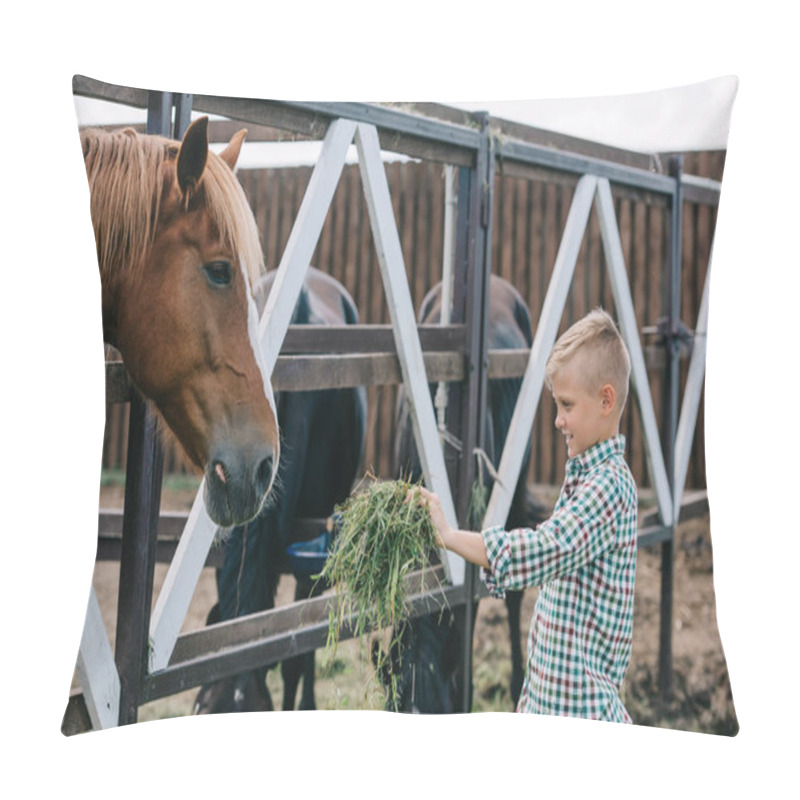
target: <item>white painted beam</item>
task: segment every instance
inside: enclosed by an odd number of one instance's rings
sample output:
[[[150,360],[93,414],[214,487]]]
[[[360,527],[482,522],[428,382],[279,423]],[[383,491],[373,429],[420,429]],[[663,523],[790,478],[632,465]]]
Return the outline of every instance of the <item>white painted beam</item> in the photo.
[[[621,333],[630,353],[632,388],[642,420],[649,469],[663,523],[668,526],[673,524],[673,507],[671,490],[665,466],[643,353],[627,276],[609,181],[603,178],[598,181],[596,203],[603,245],[612,286],[612,290]]]
[[[93,729],[99,730],[118,726],[119,717],[120,680],[96,595],[92,587],[90,594],[77,662],[77,672],[83,691],[84,698]]]
[[[712,245],[693,341],[693,346],[687,376],[679,422],[676,435],[675,452],[675,476],[673,514],[677,520],[684,491],[688,467],[704,383],[707,347],[708,313],[712,249]]]
[[[521,469],[524,454],[531,437],[532,426],[544,383],[546,363],[555,341],[574,272],[576,261],[588,220],[597,183],[597,177],[587,175],[581,178],[576,187],[548,289],[534,337],[525,373],[498,469],[499,480],[495,480],[483,523],[484,527],[505,524]]]
[[[348,150],[353,141],[356,125],[353,121],[339,119],[330,123],[320,156],[311,177],[276,274],[260,323],[259,332],[268,375],[272,373],[306,276],[346,160]]]
[[[433,405],[416,325],[416,319],[405,266],[376,129],[369,125],[359,123],[355,137],[359,155],[359,161],[366,200],[390,314],[416,441],[426,485],[440,497],[444,513],[450,524],[456,526],[457,520],[443,454],[439,441]],[[448,580],[455,585],[463,584],[465,569],[463,559],[448,551],[441,553]]]

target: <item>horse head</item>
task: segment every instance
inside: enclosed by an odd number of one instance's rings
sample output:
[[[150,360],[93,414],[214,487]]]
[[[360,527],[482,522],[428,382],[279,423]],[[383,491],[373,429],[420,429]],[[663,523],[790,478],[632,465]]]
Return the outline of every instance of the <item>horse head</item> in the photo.
[[[253,286],[264,269],[258,231],[250,207],[233,172],[246,131],[240,131],[219,156],[208,149],[207,117],[193,121],[180,143],[160,137],[139,135],[130,129],[113,133],[85,132],[82,136],[101,277],[104,337],[119,350],[132,381],[143,395],[151,399],[192,463],[205,474],[205,505],[212,520],[225,527],[246,522],[259,512],[272,485],[279,457],[279,437],[274,399],[261,354]]]

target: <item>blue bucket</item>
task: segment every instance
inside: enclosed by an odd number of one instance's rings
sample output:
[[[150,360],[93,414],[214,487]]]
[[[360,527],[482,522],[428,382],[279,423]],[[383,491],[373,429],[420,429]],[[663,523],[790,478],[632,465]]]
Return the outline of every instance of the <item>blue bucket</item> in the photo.
[[[299,578],[310,578],[319,574],[323,569],[331,547],[332,533],[325,530],[323,533],[311,540],[292,543],[287,548],[290,566],[295,576]]]

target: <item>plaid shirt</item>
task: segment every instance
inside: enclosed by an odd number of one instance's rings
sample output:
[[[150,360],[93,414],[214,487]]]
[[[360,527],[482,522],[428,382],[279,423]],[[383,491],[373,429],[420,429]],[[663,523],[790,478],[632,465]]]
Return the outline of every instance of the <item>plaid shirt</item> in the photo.
[[[595,445],[567,462],[565,482],[551,518],[533,530],[525,528],[506,532],[500,525],[482,531],[491,570],[480,570],[491,596],[503,597],[506,590],[540,586],[530,632],[527,670],[517,711],[627,722],[632,721],[618,694],[629,662],[633,627],[633,599],[637,546],[637,488],[624,458],[625,437],[620,435]]]

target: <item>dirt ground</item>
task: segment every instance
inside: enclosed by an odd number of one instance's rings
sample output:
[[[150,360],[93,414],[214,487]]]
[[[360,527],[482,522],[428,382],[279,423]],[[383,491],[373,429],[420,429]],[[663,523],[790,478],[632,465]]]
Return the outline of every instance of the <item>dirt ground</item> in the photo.
[[[724,654],[717,627],[709,519],[707,515],[678,526],[674,550],[673,674],[671,698],[663,700],[659,688],[660,546],[639,549],[635,601],[634,640],[632,658],[623,691],[624,700],[636,724],[712,734],[735,735],[738,729]],[[510,672],[508,632],[504,602],[488,598],[481,601],[476,622],[473,668],[474,711],[512,711],[508,688]],[[379,708],[381,702],[363,651],[363,643],[352,641],[342,642],[332,667],[324,672],[318,664],[316,686],[317,708]],[[114,636],[118,566],[107,562],[96,565],[94,583],[110,637]],[[216,597],[212,570],[203,570],[183,631],[201,627]],[[139,721],[191,714],[196,689],[148,704],[140,709]],[[166,510],[189,510],[194,492],[165,492],[161,505]],[[101,489],[101,507],[121,506],[123,492],[118,486]],[[526,591],[523,603],[523,649],[537,590]],[[281,698],[280,670],[274,669],[268,672],[268,686],[274,698]],[[293,579],[284,575],[279,591],[278,603],[291,602]],[[154,596],[158,594],[167,566],[157,565]]]

